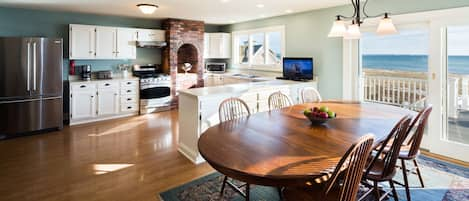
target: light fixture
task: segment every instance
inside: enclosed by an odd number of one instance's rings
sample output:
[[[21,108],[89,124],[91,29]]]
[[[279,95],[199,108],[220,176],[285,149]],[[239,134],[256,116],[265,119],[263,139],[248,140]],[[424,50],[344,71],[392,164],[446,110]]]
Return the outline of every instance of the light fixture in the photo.
[[[259,8],[264,8],[266,6],[263,4],[257,4],[256,7]]]
[[[362,8],[362,3],[358,0],[351,0],[354,10],[354,14],[349,17],[341,15],[337,15],[330,32],[328,37],[343,37],[346,39],[359,39],[361,36],[360,29],[360,25],[363,24],[365,19],[378,17],[384,15],[379,24],[376,32],[380,35],[394,34],[398,32],[397,31],[390,17],[389,18],[389,13],[380,14],[380,15],[371,16],[366,13],[366,6],[369,0],[366,0],[363,4]],[[346,23],[342,20],[345,19],[352,20],[352,24],[346,28]]]
[[[156,10],[158,7],[157,5],[151,4],[138,4],[137,6],[141,11],[142,13],[147,14],[153,14]]]
[[[392,24],[392,19],[389,18],[387,13],[385,13],[385,15],[383,19],[381,19],[376,32],[380,35],[386,35],[393,34],[397,33],[397,31],[393,23]]]

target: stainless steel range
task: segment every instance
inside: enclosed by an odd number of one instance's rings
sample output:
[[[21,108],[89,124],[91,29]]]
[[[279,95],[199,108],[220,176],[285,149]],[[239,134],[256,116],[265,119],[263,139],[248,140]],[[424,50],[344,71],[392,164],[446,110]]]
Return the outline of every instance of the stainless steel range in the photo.
[[[134,70],[133,75],[140,78],[140,114],[146,114],[155,112],[164,111],[171,109],[171,102],[172,98],[171,93],[171,77],[166,74],[160,73],[158,65],[147,65],[145,66],[134,66]]]

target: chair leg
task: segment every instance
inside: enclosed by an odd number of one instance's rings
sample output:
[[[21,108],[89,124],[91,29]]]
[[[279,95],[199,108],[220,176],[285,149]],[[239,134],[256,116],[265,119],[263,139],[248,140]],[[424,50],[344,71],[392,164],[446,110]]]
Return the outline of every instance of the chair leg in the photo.
[[[421,174],[418,163],[416,159],[413,160],[413,161],[416,168],[416,171],[420,181],[422,189],[423,188],[425,188],[422,176],[421,175]]]
[[[223,197],[224,191],[227,181],[228,177],[226,176],[225,175],[223,181],[221,190],[220,194],[222,198]]]
[[[373,181],[374,185],[373,187],[374,189],[375,195],[375,199],[376,201],[380,201],[381,200],[380,191],[378,186],[378,182],[377,181]]]
[[[393,196],[395,201],[398,201],[398,195],[393,182],[394,181],[390,180],[389,183],[390,186],[392,191]]]
[[[246,195],[246,199],[244,200],[249,201],[250,199],[250,184],[246,184],[246,193],[245,193]]]
[[[407,169],[405,163],[405,162],[402,158],[401,160],[402,170],[404,182],[404,185],[406,193],[406,197],[407,201],[411,201],[410,194],[409,185],[407,175]]]
[[[277,189],[279,196],[280,201],[283,201],[282,188],[283,187],[277,187]]]

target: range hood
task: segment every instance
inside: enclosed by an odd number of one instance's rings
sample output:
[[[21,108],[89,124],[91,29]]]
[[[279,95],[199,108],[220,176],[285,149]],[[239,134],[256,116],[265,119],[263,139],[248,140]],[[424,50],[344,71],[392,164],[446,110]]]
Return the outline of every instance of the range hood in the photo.
[[[142,48],[161,48],[167,46],[167,43],[164,41],[137,41],[136,43],[137,47]]]

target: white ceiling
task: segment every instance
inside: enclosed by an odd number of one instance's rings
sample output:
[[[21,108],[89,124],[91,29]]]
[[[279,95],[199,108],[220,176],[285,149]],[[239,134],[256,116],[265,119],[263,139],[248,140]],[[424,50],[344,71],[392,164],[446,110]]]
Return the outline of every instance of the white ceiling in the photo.
[[[202,20],[209,24],[228,24],[275,16],[282,15],[316,9],[348,4],[350,0],[0,0],[0,6],[64,11],[123,16],[157,19],[168,18],[176,18],[198,20]],[[159,5],[159,9],[153,15],[143,15],[135,5],[139,3],[150,3]],[[259,4],[265,5],[260,9]]]

